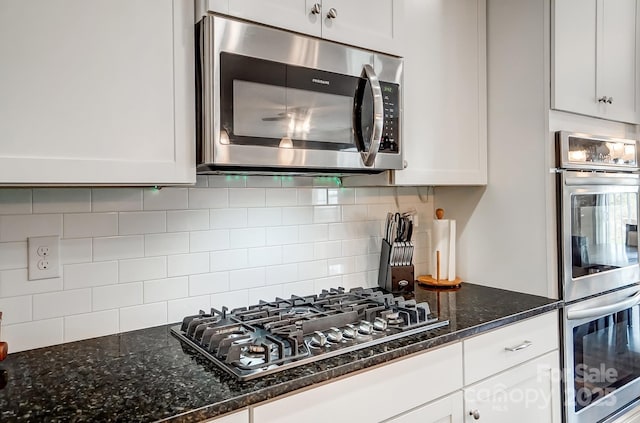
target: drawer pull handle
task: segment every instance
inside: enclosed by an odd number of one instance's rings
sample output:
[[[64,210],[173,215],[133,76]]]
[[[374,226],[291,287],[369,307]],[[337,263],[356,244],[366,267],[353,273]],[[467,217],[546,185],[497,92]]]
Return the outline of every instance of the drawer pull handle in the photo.
[[[476,409],[469,411],[469,415],[473,417],[474,420],[478,420],[480,419],[480,415],[479,410]]]
[[[517,351],[522,350],[529,347],[533,344],[531,341],[525,341],[521,344],[513,347],[505,347],[505,350],[508,351],[513,352]]]

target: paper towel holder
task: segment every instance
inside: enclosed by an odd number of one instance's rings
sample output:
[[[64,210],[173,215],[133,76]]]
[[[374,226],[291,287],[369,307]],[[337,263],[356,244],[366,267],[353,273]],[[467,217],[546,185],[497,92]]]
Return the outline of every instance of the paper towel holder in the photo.
[[[452,288],[460,286],[462,282],[461,278],[456,276],[453,280],[445,279],[441,279],[440,264],[440,259],[441,251],[437,250],[436,253],[436,275],[424,275],[418,276],[417,281],[418,283],[433,287]],[[440,208],[435,210],[436,219],[442,220],[444,216],[444,209]]]

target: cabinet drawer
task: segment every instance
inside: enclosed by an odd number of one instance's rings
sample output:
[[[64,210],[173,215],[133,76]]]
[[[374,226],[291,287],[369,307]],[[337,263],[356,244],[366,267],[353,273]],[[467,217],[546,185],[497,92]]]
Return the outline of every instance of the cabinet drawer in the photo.
[[[460,342],[448,346],[404,359],[333,382],[258,406],[253,409],[253,423],[275,422],[284,423],[326,423],[330,418],[328,413],[337,416],[339,421],[370,422],[384,420],[454,391],[462,388],[462,348]]]
[[[513,324],[467,340],[463,341],[465,381],[465,385],[472,383],[550,351],[558,348],[559,343],[558,320],[556,311],[544,315]]]

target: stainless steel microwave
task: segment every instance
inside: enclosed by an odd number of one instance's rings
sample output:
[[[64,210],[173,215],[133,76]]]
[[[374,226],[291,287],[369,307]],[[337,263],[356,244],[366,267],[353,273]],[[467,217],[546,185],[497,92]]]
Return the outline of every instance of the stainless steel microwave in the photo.
[[[197,166],[199,173],[245,172],[250,173],[375,173],[403,167],[401,133],[403,60],[399,58],[281,30],[209,14],[196,24],[197,61],[196,66],[197,94]]]

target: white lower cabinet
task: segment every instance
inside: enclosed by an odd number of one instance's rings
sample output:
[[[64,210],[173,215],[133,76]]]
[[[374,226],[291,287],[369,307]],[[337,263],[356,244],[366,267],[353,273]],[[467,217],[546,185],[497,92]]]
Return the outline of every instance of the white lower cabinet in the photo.
[[[382,366],[280,399],[253,408],[253,423],[277,422],[282,423],[326,423],[330,416],[339,416],[339,421],[368,422],[379,422],[398,415],[462,388],[462,350],[460,342],[393,362]]]
[[[497,423],[555,423],[561,421],[561,409],[559,387],[558,351],[554,351],[464,389],[465,415],[465,422],[471,423],[475,421]]]
[[[239,412],[208,420],[201,422],[202,423],[250,423],[249,411],[246,409]]]
[[[400,416],[390,419],[384,423],[459,423],[463,421],[463,396],[462,392],[458,391],[443,398],[432,402],[420,407]]]

